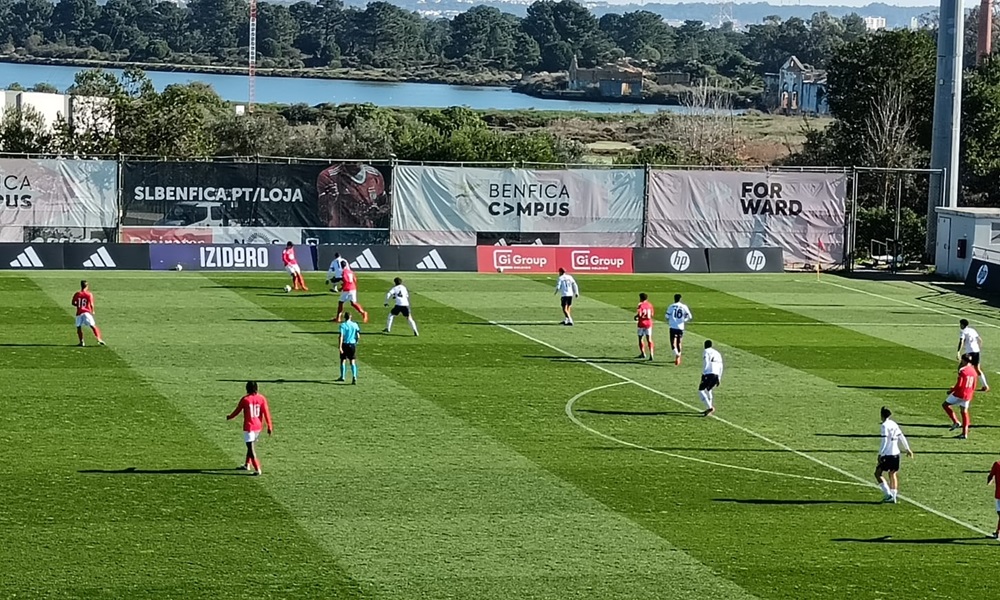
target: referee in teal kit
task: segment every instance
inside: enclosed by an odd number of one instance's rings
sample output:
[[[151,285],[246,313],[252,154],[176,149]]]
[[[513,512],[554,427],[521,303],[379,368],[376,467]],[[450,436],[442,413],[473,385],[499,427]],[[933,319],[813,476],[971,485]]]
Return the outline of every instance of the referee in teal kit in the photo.
[[[360,334],[360,327],[356,322],[352,320],[351,314],[347,312],[344,317],[344,322],[340,324],[339,337],[340,369],[340,378],[335,381],[340,382],[345,382],[347,364],[349,361],[352,374],[352,385],[357,385],[357,366],[356,361],[357,345]]]

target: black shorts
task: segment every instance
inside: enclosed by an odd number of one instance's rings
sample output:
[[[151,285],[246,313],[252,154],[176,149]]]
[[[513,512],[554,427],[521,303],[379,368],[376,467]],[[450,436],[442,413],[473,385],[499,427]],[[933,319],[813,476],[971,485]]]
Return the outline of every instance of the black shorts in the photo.
[[[677,340],[681,340],[684,334],[684,330],[669,328],[669,339],[672,341]]]
[[[970,357],[970,364],[977,367],[980,365],[980,352],[975,352],[973,353],[968,353]]]
[[[340,358],[343,362],[343,360],[355,360],[356,356],[356,344],[342,344],[342,351],[340,354]]]
[[[900,455],[884,455],[878,457],[878,469],[882,471],[893,472],[899,471],[900,465]]]
[[[699,391],[706,391],[711,390],[719,385],[720,381],[718,375],[712,374],[703,374],[701,380],[699,387]]]
[[[573,301],[573,297],[571,296],[565,296],[561,297],[561,306],[565,308],[565,307],[569,307],[571,306]]]
[[[397,305],[392,307],[390,314],[394,316],[398,316],[401,315],[407,318],[411,317],[410,316],[410,306],[399,306]]]

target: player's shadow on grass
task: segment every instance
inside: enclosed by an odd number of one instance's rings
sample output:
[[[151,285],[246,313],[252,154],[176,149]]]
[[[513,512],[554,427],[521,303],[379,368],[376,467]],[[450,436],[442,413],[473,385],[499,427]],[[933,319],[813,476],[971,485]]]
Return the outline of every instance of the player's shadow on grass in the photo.
[[[201,286],[201,289],[234,289],[257,290],[274,290],[273,286],[244,285],[223,285],[209,285]]]
[[[611,410],[587,409],[574,408],[572,412],[579,413],[599,415],[622,416],[674,416],[701,417],[701,413],[689,411],[643,411]]]
[[[243,322],[266,323],[278,323],[282,322],[297,323],[333,323],[328,319],[294,319],[272,318],[231,318],[230,321]]]
[[[992,537],[952,537],[938,538],[908,539],[896,539],[889,536],[882,536],[874,538],[835,538],[830,541],[837,542],[860,543],[885,544],[922,545],[922,544],[953,545],[989,545],[996,542]]]
[[[254,380],[259,383],[276,384],[310,384],[333,385],[333,380],[307,379],[282,379],[277,379],[266,380],[260,379]],[[218,382],[235,383],[245,383],[247,379],[219,379]]]
[[[71,347],[75,348],[79,345],[75,343],[58,344],[46,343],[1,343],[0,347],[22,347],[26,348],[35,347]]]
[[[664,366],[664,364],[637,358],[630,358],[603,356],[597,357],[572,357],[561,355],[522,355],[522,358],[533,359],[548,360],[555,363],[579,363],[584,362],[598,364],[645,364],[658,367]],[[674,366],[671,362],[669,366]]]
[[[330,296],[330,293],[307,293],[303,294],[297,293],[273,292],[271,293],[265,293],[257,294],[258,296],[289,297],[289,298],[296,297],[302,298],[303,297],[323,297]]]
[[[950,429],[951,425],[947,423],[943,424],[939,423],[930,424],[920,423],[899,423],[900,427],[919,428]],[[1000,428],[1000,425],[990,424],[978,424],[973,420],[971,427],[972,430],[994,428]],[[912,437],[914,436],[908,435],[906,437]],[[975,419],[975,415],[973,415],[973,419]]]
[[[223,468],[217,469],[141,469],[134,467],[117,470],[107,470],[97,469],[79,470],[78,473],[83,474],[126,475],[198,475],[221,476],[247,476],[246,472],[239,469],[227,469]]]
[[[802,506],[815,505],[846,504],[863,505],[882,504],[877,500],[847,500],[825,499],[811,499],[807,500],[793,499],[766,499],[760,498],[738,499],[716,498],[714,502],[745,504],[756,505],[791,505]]]
[[[816,433],[815,436],[820,437],[854,438],[863,439],[880,439],[882,435],[876,434],[849,434],[827,433]],[[905,437],[919,439],[917,438],[940,439],[941,435],[921,434],[909,434]]]

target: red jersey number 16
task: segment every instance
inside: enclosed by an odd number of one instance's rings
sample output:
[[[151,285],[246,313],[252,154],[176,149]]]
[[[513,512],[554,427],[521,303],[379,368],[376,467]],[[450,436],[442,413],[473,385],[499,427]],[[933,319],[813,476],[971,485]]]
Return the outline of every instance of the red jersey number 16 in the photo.
[[[260,418],[261,410],[260,405],[252,404],[248,406],[248,411],[252,418]]]

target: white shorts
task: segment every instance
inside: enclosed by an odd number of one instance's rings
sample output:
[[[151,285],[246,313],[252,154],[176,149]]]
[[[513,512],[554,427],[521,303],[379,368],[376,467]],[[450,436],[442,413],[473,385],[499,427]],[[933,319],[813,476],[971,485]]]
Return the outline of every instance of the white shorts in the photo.
[[[285,267],[286,272],[290,275],[300,274],[301,272],[299,265],[289,265]]]
[[[255,442],[258,438],[261,432],[259,431],[244,431],[244,439],[246,443]]]
[[[996,499],[996,509],[999,514],[1000,512],[1000,499]]]
[[[637,335],[640,337],[646,336],[650,336],[651,338],[653,329],[651,328],[638,328],[637,331]]]
[[[357,303],[357,290],[352,290],[350,291],[342,291],[340,297],[340,302],[347,303]]]
[[[950,393],[945,402],[951,406],[957,405],[964,409],[968,409],[970,403],[969,401],[960,399],[951,394]]]
[[[96,326],[96,324],[93,315],[90,313],[84,313],[77,316],[75,322],[77,328],[87,326],[92,328]]]

